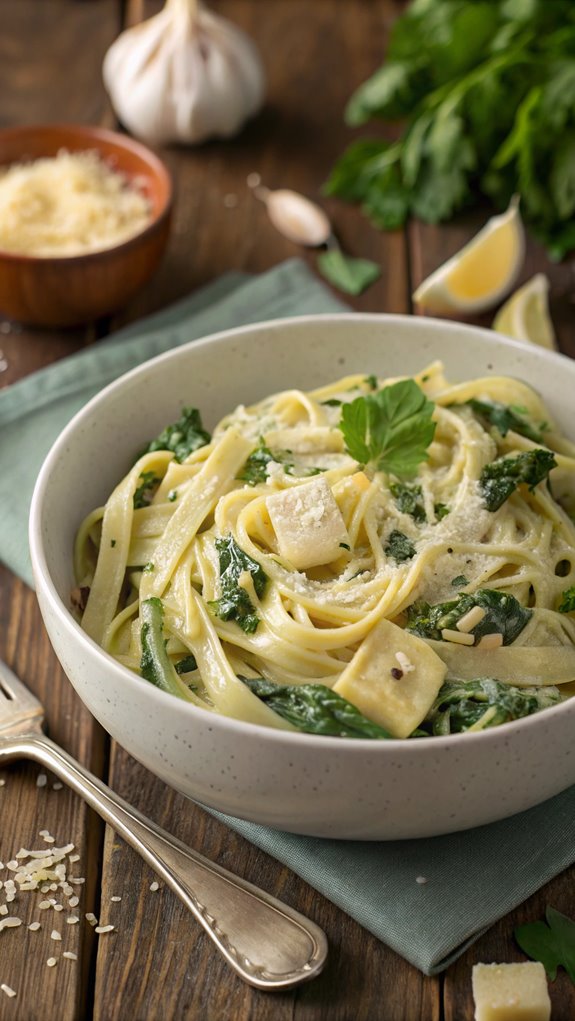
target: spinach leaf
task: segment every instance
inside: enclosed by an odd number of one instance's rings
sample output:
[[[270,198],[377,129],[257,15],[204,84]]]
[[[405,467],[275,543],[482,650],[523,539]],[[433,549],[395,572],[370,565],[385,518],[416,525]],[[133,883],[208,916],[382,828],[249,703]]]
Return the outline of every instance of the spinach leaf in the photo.
[[[141,630],[140,629],[141,651],[140,672],[142,677],[163,690],[185,700],[189,698],[188,690],[186,686],[180,679],[166,651],[166,644],[163,633],[164,609],[162,601],[155,596],[143,601],[140,608]]]
[[[454,587],[461,587],[465,586],[469,584],[467,577],[463,575],[458,575],[452,579],[451,584]]]
[[[484,618],[470,631],[477,643],[485,634],[500,633],[503,637],[503,645],[509,645],[516,639],[532,616],[532,610],[523,607],[515,597],[497,590],[481,589],[474,593],[460,594],[453,600],[433,605],[421,600],[414,602],[407,610],[408,621],[407,629],[420,637],[442,641],[442,629],[455,629],[458,621],[470,610],[477,606],[485,610]]]
[[[558,465],[551,450],[535,449],[510,457],[501,458],[486,465],[480,474],[479,485],[488,511],[496,511],[522,483],[527,484],[532,492],[536,485],[548,477],[549,472]]]
[[[278,460],[270,449],[262,442],[248,457],[237,478],[253,486],[267,482],[267,467],[269,463]]]
[[[511,430],[537,443],[541,442],[544,423],[537,426],[532,423],[512,407],[496,401],[481,401],[474,398],[466,402],[476,416],[480,418],[483,422],[496,427],[503,438]]]
[[[151,441],[142,453],[146,453],[161,450],[168,450],[173,452],[176,461],[183,462],[192,452],[211,441],[211,436],[203,427],[199,410],[192,407],[184,407],[178,421],[166,427],[157,438]]]
[[[209,604],[216,616],[225,621],[234,620],[243,631],[250,634],[256,631],[260,619],[257,614],[247,592],[238,584],[240,576],[246,571],[251,574],[256,594],[261,598],[264,594],[268,579],[261,566],[244,552],[236,543],[232,536],[228,534],[226,538],[216,539],[215,543],[219,559],[221,597]]]
[[[434,405],[425,395],[414,380],[407,379],[390,385],[375,393],[362,396],[343,406],[339,427],[343,433],[348,453],[361,464],[371,464],[375,469],[387,472],[401,478],[413,476],[421,462],[427,459],[427,451],[435,432],[435,424],[432,420]]]
[[[571,586],[562,593],[561,599],[558,608],[558,612],[564,613],[575,612],[575,586]]]
[[[197,662],[193,654],[189,654],[174,664],[176,672],[179,674],[195,671],[197,668]]]
[[[147,471],[140,474],[139,479],[141,480],[140,485],[136,488],[133,498],[133,505],[134,509],[139,509],[150,505],[155,491],[162,480],[155,475],[154,471]]]
[[[240,679],[273,710],[302,732],[348,738],[386,739],[392,737],[387,731],[365,717],[361,713],[353,704],[323,684],[285,685],[277,685],[262,679],[247,678],[242,676]]]
[[[416,549],[406,535],[398,530],[393,530],[388,537],[388,543],[385,547],[385,551],[386,555],[391,557],[399,563],[407,561],[416,555]]]
[[[550,979],[555,980],[557,973],[557,968],[561,966],[565,969],[572,982],[575,983],[575,922],[549,905],[546,910],[546,922],[540,921],[519,926],[514,931],[514,936],[521,949],[532,959],[542,963]]]
[[[409,514],[415,521],[420,523],[426,521],[426,515],[423,500],[422,487],[419,485],[396,482],[390,484],[390,491],[398,508],[401,512]]]
[[[434,503],[434,510],[438,521],[440,521],[450,513],[450,508],[446,505],[442,503]]]
[[[307,477],[319,474],[326,469],[309,466],[298,468],[295,463],[286,459],[287,451],[279,451],[273,452],[262,442],[248,457],[237,478],[252,486],[266,482],[268,477],[267,468],[271,461],[283,465],[285,473],[293,476],[297,474],[298,477]]]
[[[471,728],[486,729],[532,714],[562,701],[562,697],[558,688],[553,686],[522,688],[511,686],[489,677],[468,681],[448,681],[443,684],[425,719],[418,728],[418,736],[437,736],[465,732]]]

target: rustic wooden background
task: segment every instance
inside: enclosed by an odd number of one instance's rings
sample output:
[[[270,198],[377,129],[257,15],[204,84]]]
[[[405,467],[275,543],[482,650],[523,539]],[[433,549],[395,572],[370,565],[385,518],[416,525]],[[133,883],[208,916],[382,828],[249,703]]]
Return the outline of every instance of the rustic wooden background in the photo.
[[[69,791],[36,788],[37,769],[23,764],[4,772],[0,796],[0,860],[7,861],[21,845],[32,846],[45,826],[61,841],[73,840],[82,854],[81,874],[88,877],[79,907],[117,925],[115,933],[98,938],[87,923],[71,927],[66,940],[79,957],[49,970],[44,962],[52,953],[49,921],[36,933],[23,927],[0,934],[0,979],[19,992],[14,1000],[0,996],[0,1021],[167,1021],[472,1021],[471,970],[473,962],[522,960],[511,938],[515,924],[540,918],[549,903],[575,917],[574,869],[564,873],[484,935],[456,964],[440,977],[426,978],[286,869],[165,786],[133,760],[100,729],[76,697],[50,649],[33,592],[0,567],[0,654],[44,702],[51,735],[132,803],[182,839],[313,917],[326,931],[331,946],[327,971],[315,982],[294,992],[271,996],[250,989],[232,974],[170,891],[149,892],[152,872]],[[184,295],[230,268],[258,273],[300,252],[276,233],[245,184],[247,174],[256,170],[270,187],[291,187],[317,199],[328,170],[353,135],[343,124],[342,111],[347,97],[380,63],[390,25],[404,4],[391,0],[212,0],[210,5],[246,29],[258,43],[268,72],[268,99],[263,113],[235,141],[164,152],[178,191],[170,249],[153,283],[118,316],[77,331],[52,333],[21,330],[0,319],[0,347],[9,366],[0,375],[1,387]],[[0,0],[0,127],[58,120],[116,126],[101,83],[101,60],[121,26],[159,10],[159,4],[116,0]],[[334,200],[323,200],[347,252],[379,261],[383,267],[382,279],[350,304],[362,311],[410,312],[410,293],[422,278],[460,247],[482,223],[489,210],[437,229],[413,223],[407,231],[380,235],[354,209]],[[523,278],[543,269],[552,280],[551,305],[563,352],[575,356],[573,262],[551,267],[541,249],[530,242]],[[551,988],[554,1021],[572,1021],[575,1015],[575,991],[563,972]],[[227,209],[222,197],[236,194],[237,206]]]

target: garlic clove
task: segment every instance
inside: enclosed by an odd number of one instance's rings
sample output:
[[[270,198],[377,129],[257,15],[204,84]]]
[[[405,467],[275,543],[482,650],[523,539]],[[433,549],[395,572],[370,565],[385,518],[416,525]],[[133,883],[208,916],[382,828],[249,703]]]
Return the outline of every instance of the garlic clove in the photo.
[[[159,14],[122,33],[108,50],[103,63],[103,79],[116,114],[131,133],[153,144],[176,142],[196,144],[212,137],[228,137],[237,133],[245,121],[261,107],[264,94],[264,76],[261,61],[255,45],[242,31],[230,22],[202,8],[196,9],[195,0],[167,0],[166,6]]]
[[[290,241],[308,247],[318,247],[328,242],[333,232],[329,219],[321,208],[299,193],[286,189],[272,191],[258,186],[253,193],[265,203],[270,220],[278,231]]]

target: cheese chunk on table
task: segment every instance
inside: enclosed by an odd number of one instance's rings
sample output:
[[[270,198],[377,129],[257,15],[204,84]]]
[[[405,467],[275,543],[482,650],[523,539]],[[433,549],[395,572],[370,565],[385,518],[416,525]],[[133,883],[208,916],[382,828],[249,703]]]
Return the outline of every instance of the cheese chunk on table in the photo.
[[[323,476],[318,476],[310,481],[267,497],[266,504],[270,519],[276,535],[280,555],[290,562],[298,571],[330,563],[341,554],[340,543],[350,543],[344,520],[329,485]]]
[[[356,706],[364,715],[390,732],[393,737],[406,738],[421,723],[434,701],[443,682],[447,668],[437,654],[421,639],[407,632],[390,621],[383,618],[368,634],[334,686],[334,690]]]
[[[537,962],[502,964],[477,964],[472,969],[472,983],[475,1006],[475,1021],[549,1021],[551,1014],[551,1007],[545,970],[542,964]]]

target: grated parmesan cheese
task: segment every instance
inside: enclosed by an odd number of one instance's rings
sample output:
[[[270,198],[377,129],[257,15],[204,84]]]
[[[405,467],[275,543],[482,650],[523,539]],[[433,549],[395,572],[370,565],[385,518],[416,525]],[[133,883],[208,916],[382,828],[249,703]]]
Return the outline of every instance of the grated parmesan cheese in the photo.
[[[150,203],[137,187],[129,183],[125,175],[114,169],[94,151],[70,153],[62,149],[55,157],[39,159],[26,164],[15,164],[0,173],[0,248],[6,251],[39,256],[69,257],[112,247],[141,232],[151,220]]]

